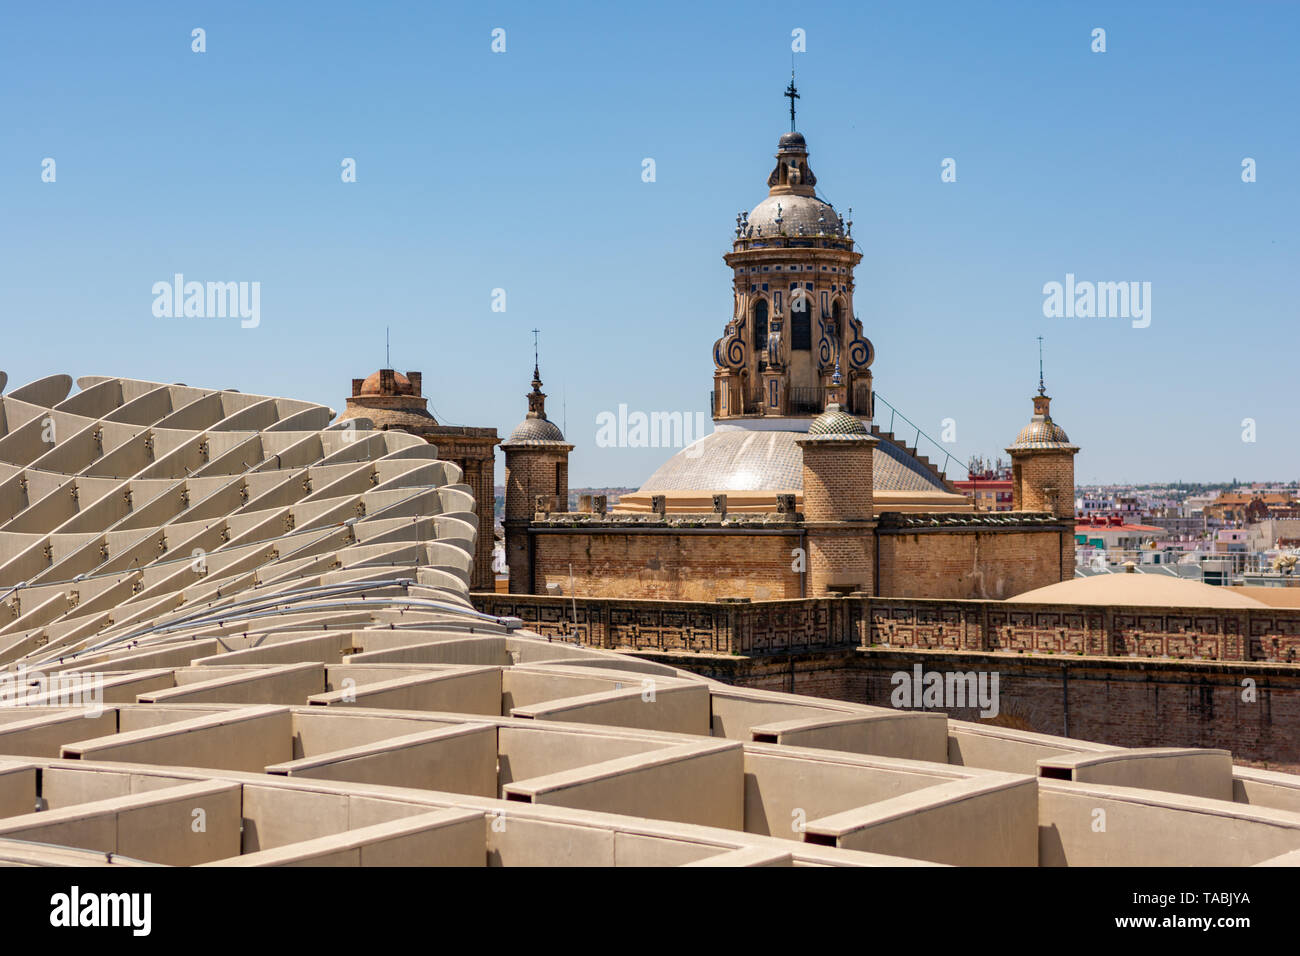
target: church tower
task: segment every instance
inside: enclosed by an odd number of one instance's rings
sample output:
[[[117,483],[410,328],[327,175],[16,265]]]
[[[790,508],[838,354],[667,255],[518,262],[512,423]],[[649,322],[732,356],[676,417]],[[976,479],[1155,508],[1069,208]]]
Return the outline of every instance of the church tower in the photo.
[[[505,494],[503,524],[505,539],[505,554],[509,569],[509,589],[511,593],[531,593],[533,585],[533,556],[527,528],[537,511],[568,510],[568,457],[574,446],[566,442],[560,428],[547,419],[538,363],[536,359],[531,391],[527,397],[529,410],[525,418],[500,445],[505,455]],[[543,507],[538,507],[538,497],[543,499]]]
[[[791,98],[791,131],[779,137],[775,165],[768,178],[769,195],[750,212],[737,215],[733,249],[723,258],[733,271],[734,311],[722,337],[714,345],[713,419],[811,417],[824,412],[829,404],[828,392],[838,371],[846,391],[845,411],[868,418],[872,413],[871,367],[875,353],[853,311],[854,269],[863,256],[854,249],[851,220],[843,221],[832,205],[817,195],[805,137],[795,130],[794,101],[798,96],[792,81],[785,94]]]

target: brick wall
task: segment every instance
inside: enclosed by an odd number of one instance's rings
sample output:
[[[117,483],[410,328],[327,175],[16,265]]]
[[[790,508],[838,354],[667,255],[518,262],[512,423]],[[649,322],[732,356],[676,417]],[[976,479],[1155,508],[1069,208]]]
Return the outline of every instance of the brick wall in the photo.
[[[819,522],[870,519],[873,515],[872,442],[865,439],[861,441],[807,438],[797,441],[803,452],[803,512],[808,522]]]
[[[1072,518],[1074,514],[1074,462],[1072,452],[1039,452],[1013,454],[1013,511],[1046,511],[1062,518]]]
[[[527,528],[536,513],[536,495],[558,496],[561,507],[567,507],[567,451],[526,448],[507,448],[505,472],[505,504],[503,518],[506,558],[509,568],[510,588],[511,592],[528,593],[532,576]]]
[[[822,596],[834,591],[858,590],[870,593],[873,586],[873,539],[871,522],[873,517],[872,441],[806,438],[798,441],[803,453],[803,513],[807,530],[808,596]]]
[[[878,546],[878,580],[876,591],[881,596],[1001,599],[1074,577],[1074,536],[1050,529],[1028,531],[948,531],[879,534]]]
[[[741,596],[759,599],[799,598],[802,574],[795,570],[793,550],[802,544],[799,532],[772,535],[715,531],[698,534],[638,530],[634,527],[609,534],[566,529],[557,532],[534,529],[535,593],[547,593],[547,584],[557,584],[562,593],[596,597],[624,597],[669,600],[708,601]]]

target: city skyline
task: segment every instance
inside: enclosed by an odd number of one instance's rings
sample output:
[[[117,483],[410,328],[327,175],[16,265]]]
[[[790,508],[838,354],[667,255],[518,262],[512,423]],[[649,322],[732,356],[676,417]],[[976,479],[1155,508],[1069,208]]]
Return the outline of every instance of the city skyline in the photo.
[[[919,24],[900,11],[658,8],[654,14],[576,6],[570,18],[509,4],[487,15],[380,10],[359,19],[337,4],[330,18],[240,4],[209,11],[80,9],[77,21],[15,11],[0,43],[6,87],[0,102],[15,131],[0,164],[10,381],[27,382],[55,371],[185,377],[189,385],[298,396],[342,411],[350,380],[384,365],[387,326],[395,369],[423,371],[431,410],[442,423],[496,427],[502,436],[524,415],[535,327],[541,329],[541,370],[551,415],[573,444],[572,485],[637,487],[671,451],[601,445],[601,415],[706,412],[712,345],[729,312],[726,251],[736,214],[760,201],[777,138],[790,124],[783,92],[792,59],[801,96],[798,117],[824,197],[855,220],[858,313],[876,349],[877,391],[935,439],[952,420],[954,459],[999,455],[1028,418],[1041,334],[1054,416],[1079,446],[1079,484],[1289,479],[1299,438],[1286,344],[1295,305],[1283,282],[1296,268],[1296,130],[1282,120],[1297,85],[1288,61],[1298,19],[1291,9],[1132,11],[1114,4],[1048,11],[1021,4],[977,13],[951,5]],[[252,328],[235,318],[165,318],[155,314],[155,285],[179,274],[200,282],[260,283],[260,316]],[[1045,284],[1150,282],[1147,319],[1046,318]],[[1244,158],[1256,161],[1257,181],[1242,182]],[[1094,52],[1094,29],[1105,29],[1106,52]],[[942,181],[946,159],[955,160],[956,182]],[[204,52],[193,51],[192,29],[204,30]],[[356,183],[340,173],[354,159]]]

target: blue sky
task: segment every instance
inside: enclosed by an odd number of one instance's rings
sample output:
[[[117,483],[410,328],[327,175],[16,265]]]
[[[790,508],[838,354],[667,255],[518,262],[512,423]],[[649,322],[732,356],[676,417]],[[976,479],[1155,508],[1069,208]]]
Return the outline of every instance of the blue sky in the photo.
[[[583,4],[283,3],[8,4],[0,17],[0,306],[10,387],[55,372],[122,375],[299,397],[341,408],[351,380],[384,364],[384,326],[391,327],[393,366],[424,371],[425,391],[441,421],[510,429],[525,413],[534,327],[540,328],[548,408],[574,444],[572,484],[638,485],[669,452],[595,447],[596,417],[602,410],[705,411],[715,342],[730,316],[730,275],[724,263],[737,212],[762,200],[777,138],[785,129],[792,29],[806,31],[807,52],[796,54],[801,116],[822,195],[853,216],[861,253],[854,304],[876,349],[877,392],[937,438],[944,418],[956,419],[955,457],[999,453],[1029,417],[1042,334],[1054,415],[1080,446],[1078,481],[1295,479],[1300,438],[1296,340],[1300,153],[1296,116],[1300,6],[1290,3]],[[187,279],[261,282],[261,325],[244,330],[237,319],[155,318],[151,287],[180,271]],[[1125,319],[1045,319],[1042,285],[1066,277],[1152,283],[1151,326],[1137,330]],[[356,158],[357,183],[340,182],[342,158]],[[943,158],[957,160],[957,183],[940,182]],[[1241,182],[1242,158],[1257,161],[1257,182]],[[191,52],[192,28],[206,30],[206,53]],[[57,182],[41,182],[43,158],[56,159]],[[1106,29],[1106,53],[1091,52],[1093,28]],[[492,312],[492,289],[506,289],[507,312]],[[1242,442],[1242,419],[1256,420],[1256,442]],[[656,182],[641,181],[644,157],[656,160]],[[496,27],[506,30],[506,53],[490,51]]]

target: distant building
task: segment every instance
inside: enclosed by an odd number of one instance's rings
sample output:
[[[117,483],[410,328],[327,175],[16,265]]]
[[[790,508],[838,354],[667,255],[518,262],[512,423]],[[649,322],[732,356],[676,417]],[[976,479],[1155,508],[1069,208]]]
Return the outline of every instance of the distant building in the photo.
[[[491,590],[493,585],[494,510],[490,503],[494,500],[495,447],[499,442],[495,428],[441,425],[427,409],[427,399],[422,394],[422,373],[413,371],[404,375],[392,369],[380,369],[366,378],[352,380],[352,392],[338,421],[369,420],[375,429],[404,431],[424,439],[437,447],[439,458],[457,465],[463,473],[462,481],[471,488],[477,507],[478,529],[471,584],[475,590]]]
[[[1142,549],[1151,549],[1154,544],[1167,535],[1167,531],[1160,526],[1127,523],[1118,514],[1106,517],[1094,516],[1087,520],[1079,519],[1075,529],[1075,539],[1079,546],[1108,551],[1134,551]]]
[[[1215,519],[1225,524],[1245,524],[1256,523],[1270,517],[1293,517],[1300,514],[1300,506],[1291,492],[1224,492],[1203,508],[1207,519]]]
[[[975,511],[988,512],[1010,512],[1013,508],[1013,486],[1011,469],[999,460],[995,466],[977,469],[973,463],[967,480],[952,481],[954,487],[971,498]]]

